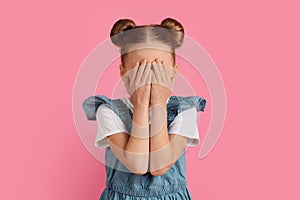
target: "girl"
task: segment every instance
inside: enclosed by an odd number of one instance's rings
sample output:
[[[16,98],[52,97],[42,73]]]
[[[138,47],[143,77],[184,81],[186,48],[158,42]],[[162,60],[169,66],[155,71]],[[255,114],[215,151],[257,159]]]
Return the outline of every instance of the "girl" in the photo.
[[[120,19],[113,26],[110,34],[112,42],[121,49],[121,56],[120,73],[126,89],[130,97],[118,99],[111,99],[103,95],[90,96],[82,104],[88,120],[97,120],[98,126],[95,146],[99,148],[106,148],[105,158],[106,176],[106,187],[100,196],[100,200],[118,200],[122,199],[131,200],[175,200],[185,200],[192,199],[186,183],[186,177],[185,146],[195,146],[199,144],[199,136],[197,124],[197,111],[205,111],[206,99],[196,96],[170,96],[177,73],[177,66],[175,59],[175,48],[181,47],[184,36],[184,30],[181,24],[174,19],[167,18],[157,25],[147,25],[137,26],[131,19]]]

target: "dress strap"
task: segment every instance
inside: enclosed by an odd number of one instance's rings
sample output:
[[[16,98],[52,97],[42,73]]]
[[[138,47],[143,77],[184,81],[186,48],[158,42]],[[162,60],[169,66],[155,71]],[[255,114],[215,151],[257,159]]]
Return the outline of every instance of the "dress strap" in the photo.
[[[105,103],[108,107],[112,109],[118,116],[122,116],[126,115],[123,118],[125,124],[129,124],[131,123],[130,119],[132,114],[131,113],[128,109],[124,102],[119,99],[113,99],[109,98],[104,95],[98,95],[94,96],[90,96],[83,101],[82,106],[85,113],[87,119],[90,120],[96,120],[96,114],[97,110],[101,104]]]
[[[131,110],[127,107],[121,99],[113,99],[109,98],[104,95],[97,95],[95,96],[89,96],[82,104],[83,109],[88,120],[96,120],[96,113],[99,106],[104,103],[114,111],[121,119],[127,127],[130,132],[132,125],[132,114]],[[196,107],[197,111],[204,111],[206,105],[206,101],[204,98],[197,96],[186,96],[188,97],[180,96],[170,96],[167,105],[167,125],[168,127],[177,115],[181,112],[192,107]]]
[[[187,109],[194,107],[196,107],[197,111],[204,111],[206,105],[206,101],[204,98],[197,96],[186,96],[188,97],[180,96],[170,96],[169,100],[167,104],[167,114],[168,112],[167,119],[167,125],[168,127],[177,115]]]

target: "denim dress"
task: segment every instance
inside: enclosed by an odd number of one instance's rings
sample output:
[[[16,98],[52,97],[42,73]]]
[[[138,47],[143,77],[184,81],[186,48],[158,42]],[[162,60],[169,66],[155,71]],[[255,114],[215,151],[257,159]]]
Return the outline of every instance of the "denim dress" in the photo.
[[[185,150],[184,148],[180,156],[173,166],[164,174],[160,176],[153,176],[149,171],[143,175],[138,175],[131,172],[118,160],[109,146],[107,146],[105,154],[106,183],[106,187],[103,191],[99,199],[100,200],[191,200],[192,198],[187,186],[186,177],[186,167]],[[117,114],[127,127],[130,135],[132,123],[132,111],[126,106],[122,100],[118,99],[111,99],[103,95],[89,96],[83,103],[82,106],[88,120],[96,120],[96,112],[99,106],[104,103]],[[206,99],[196,96],[189,96],[185,97],[181,96],[170,96],[170,97],[167,103],[167,128],[178,114],[186,109],[193,107],[196,107],[197,111],[204,111],[206,103]]]

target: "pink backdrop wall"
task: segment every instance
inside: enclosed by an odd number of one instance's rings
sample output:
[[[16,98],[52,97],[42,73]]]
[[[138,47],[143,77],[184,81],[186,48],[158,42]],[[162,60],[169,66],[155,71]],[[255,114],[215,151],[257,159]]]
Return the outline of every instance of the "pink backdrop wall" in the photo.
[[[186,1],[180,2],[155,0],[148,3],[140,1],[109,1],[105,3],[100,1],[13,1],[1,2],[0,11],[1,30],[0,34],[1,90],[1,186],[0,199],[57,200],[67,200],[98,199],[105,185],[105,167],[87,151],[77,134],[72,113],[72,91],[77,72],[83,60],[94,47],[108,37],[111,26],[118,18],[131,18],[139,24],[150,23],[158,23],[166,17],[173,17],[183,23],[187,35],[193,38],[206,49],[220,70],[226,88],[227,100],[227,113],[222,135],[211,153],[203,160],[195,159],[200,146],[187,149],[187,171],[188,187],[194,200],[207,199],[214,200],[225,199],[236,200],[245,199],[300,199],[299,124],[299,69],[300,65],[299,56],[299,6],[296,1],[213,1]],[[209,102],[206,111],[202,113],[199,125],[202,141],[210,119],[211,106]],[[202,95],[207,97],[208,93]]]

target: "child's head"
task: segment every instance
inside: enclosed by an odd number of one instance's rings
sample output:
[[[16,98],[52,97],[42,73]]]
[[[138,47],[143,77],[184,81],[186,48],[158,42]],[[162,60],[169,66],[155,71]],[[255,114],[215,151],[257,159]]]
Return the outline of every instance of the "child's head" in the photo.
[[[121,76],[127,71],[133,67],[137,61],[144,59],[151,62],[156,58],[158,58],[165,61],[168,66],[177,67],[175,57],[175,49],[181,46],[183,42],[184,35],[184,31],[183,27],[179,22],[174,19],[170,18],[166,18],[159,24],[142,25],[138,26],[130,19],[120,19],[114,24],[110,33],[111,40],[116,46],[120,47],[121,58],[120,71]]]

